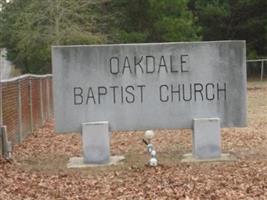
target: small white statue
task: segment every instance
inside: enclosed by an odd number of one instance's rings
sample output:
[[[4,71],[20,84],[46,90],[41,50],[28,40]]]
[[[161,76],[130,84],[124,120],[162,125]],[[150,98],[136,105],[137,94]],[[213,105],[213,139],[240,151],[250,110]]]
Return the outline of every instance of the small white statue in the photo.
[[[156,157],[156,151],[155,151],[151,142],[152,138],[156,135],[155,134],[153,130],[147,130],[145,133],[145,139],[143,139],[143,141],[147,146],[147,150],[149,154],[150,152],[151,157],[148,163],[149,165],[154,167],[158,165],[158,161]]]

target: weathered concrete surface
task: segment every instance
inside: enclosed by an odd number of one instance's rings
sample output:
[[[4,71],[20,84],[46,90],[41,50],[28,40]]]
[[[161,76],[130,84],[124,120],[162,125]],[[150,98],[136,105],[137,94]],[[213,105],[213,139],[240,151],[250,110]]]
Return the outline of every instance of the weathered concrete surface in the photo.
[[[110,137],[109,126],[108,122],[92,122],[90,123],[83,123],[82,126],[82,139],[83,147],[84,163],[97,164],[104,164],[109,162],[110,160]]]
[[[82,157],[74,157],[70,158],[70,159],[67,165],[67,168],[79,168],[96,167],[108,166],[122,164],[122,161],[126,159],[125,158],[124,156],[111,156],[109,162],[104,164],[89,164],[84,162],[84,158]]]
[[[220,157],[207,159],[199,159],[194,157],[192,153],[187,153],[189,154],[184,154],[182,159],[181,162],[219,162],[232,161],[236,161],[237,159],[236,157],[230,154],[226,153],[222,153]]]
[[[160,128],[192,128],[192,119],[203,117],[207,118],[214,117],[221,118],[221,127],[246,126],[246,74],[245,41],[220,41],[216,42],[174,43],[152,44],[106,45],[78,46],[61,46],[53,47],[53,72],[56,131],[60,132],[81,131],[81,122],[109,121],[111,130],[144,130]]]
[[[218,118],[196,118],[198,119],[193,119],[193,129],[192,142],[193,156],[197,159],[206,159],[219,158],[221,155],[221,144],[220,123],[220,119]]]

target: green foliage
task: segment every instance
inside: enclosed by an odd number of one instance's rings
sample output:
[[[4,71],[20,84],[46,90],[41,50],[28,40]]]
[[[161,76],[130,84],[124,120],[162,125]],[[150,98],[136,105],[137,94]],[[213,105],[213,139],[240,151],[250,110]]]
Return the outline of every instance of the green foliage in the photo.
[[[203,29],[203,39],[206,40],[246,40],[247,44],[248,57],[253,58],[267,56],[267,0],[190,0],[190,7],[193,11],[195,15],[199,20],[199,24]]]
[[[0,0],[2,7],[0,14],[0,47],[4,47],[8,49],[8,58],[18,66],[22,68],[24,72],[37,73],[44,73],[51,72],[51,45],[58,45],[87,44],[104,43],[129,43],[152,42],[190,41],[195,40],[229,40],[234,39],[247,41],[248,57],[253,58],[267,56],[267,0],[14,0],[10,3]]]
[[[198,40],[200,39],[199,34],[200,28],[195,25],[193,16],[191,11],[187,10],[187,6],[188,0],[182,0],[179,1],[175,0],[150,0],[151,12],[151,18],[154,19],[152,32],[150,33],[152,42],[153,41],[163,42],[168,41],[179,41]]]
[[[93,17],[90,12],[93,4],[92,1],[84,0],[15,0],[11,3],[5,4],[3,10],[0,14],[0,37],[1,45],[9,49],[9,58],[18,66],[22,68],[24,72],[37,73],[42,73],[51,72],[51,46],[54,45],[88,44],[104,42],[105,37],[94,30],[93,25]]]
[[[159,42],[176,41],[200,40],[199,34],[200,28],[195,25],[195,20],[192,14],[187,8],[187,0],[104,0],[100,1],[86,0],[14,0],[13,3],[4,4],[4,8],[0,15],[0,35],[1,46],[6,47],[9,53],[9,57],[16,65],[21,67],[24,72],[37,73],[51,72],[51,45],[82,44],[88,44],[105,42],[114,43]]]
[[[137,42],[162,42],[181,41],[198,40],[202,37],[199,36],[200,31],[199,27],[194,24],[195,20],[192,14],[192,12],[187,9],[187,0],[135,0],[113,0],[111,4],[112,9],[124,8],[124,10],[118,13],[115,17],[114,27],[117,27],[112,31],[113,35],[112,39],[116,42],[128,43]]]

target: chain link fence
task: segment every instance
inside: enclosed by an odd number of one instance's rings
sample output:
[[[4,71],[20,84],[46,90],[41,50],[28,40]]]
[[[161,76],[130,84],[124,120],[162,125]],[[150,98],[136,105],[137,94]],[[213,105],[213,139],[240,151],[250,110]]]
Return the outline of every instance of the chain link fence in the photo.
[[[0,126],[6,126],[8,140],[12,142],[13,145],[22,142],[23,140],[28,134],[33,132],[33,130],[43,126],[45,121],[53,116],[53,109],[52,86],[52,75],[24,75],[19,77],[3,80],[0,81]]]
[[[258,59],[254,60],[247,60],[247,73],[248,79],[254,79],[264,81],[262,80],[267,79],[267,66],[266,68],[267,63],[267,59]]]

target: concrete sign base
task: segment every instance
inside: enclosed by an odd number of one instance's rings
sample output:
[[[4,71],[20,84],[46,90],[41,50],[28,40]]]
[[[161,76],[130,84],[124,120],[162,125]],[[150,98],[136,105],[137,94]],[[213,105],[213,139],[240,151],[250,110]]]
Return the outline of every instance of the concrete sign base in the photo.
[[[187,153],[189,154],[184,154],[182,159],[181,162],[221,162],[230,161],[234,161],[238,160],[234,156],[230,154],[224,153],[221,154],[220,157],[207,159],[198,159],[194,157],[192,153]]]
[[[126,158],[123,156],[111,156],[109,162],[104,164],[89,164],[84,162],[84,158],[82,157],[74,157],[70,158],[70,159],[67,165],[67,168],[79,168],[96,167],[109,166],[113,165],[117,165],[123,163],[120,161],[122,161]]]
[[[198,159],[206,159],[219,158],[221,155],[221,147],[220,126],[220,119],[218,118],[196,118],[194,119],[193,120],[193,133],[192,140],[193,156]]]
[[[82,139],[83,147],[84,159],[84,163],[88,164],[105,164],[110,162],[110,139],[109,124],[106,120],[102,122],[94,122],[82,123]]]

